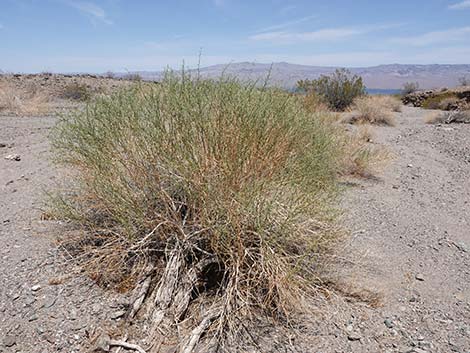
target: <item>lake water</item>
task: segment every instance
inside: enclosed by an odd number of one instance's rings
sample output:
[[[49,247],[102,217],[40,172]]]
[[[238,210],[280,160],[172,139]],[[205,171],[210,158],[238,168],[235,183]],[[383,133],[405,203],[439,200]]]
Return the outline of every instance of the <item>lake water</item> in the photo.
[[[400,94],[402,91],[399,89],[369,89],[367,88],[366,90],[368,94],[373,95],[389,95]]]

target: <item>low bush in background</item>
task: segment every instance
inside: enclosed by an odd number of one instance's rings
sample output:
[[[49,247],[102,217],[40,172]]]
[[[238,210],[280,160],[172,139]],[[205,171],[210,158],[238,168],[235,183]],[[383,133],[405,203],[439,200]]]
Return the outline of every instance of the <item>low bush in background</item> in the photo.
[[[313,80],[304,80],[297,82],[297,89],[309,93],[310,92],[314,92],[324,100],[332,110],[343,111],[352,104],[353,100],[357,97],[365,94],[366,89],[360,76],[354,75],[345,69],[337,69],[333,75],[322,75],[319,79]]]
[[[419,83],[417,82],[407,82],[403,84],[402,93],[403,95],[407,95],[408,94],[413,93],[419,90]]]
[[[422,107],[426,109],[445,110],[449,110],[449,106],[451,106],[459,101],[459,99],[456,93],[451,91],[446,92],[438,94],[425,99],[422,104]]]
[[[43,94],[37,89],[33,87],[29,87],[25,89],[20,89],[10,82],[6,81],[0,81],[0,113],[6,114],[23,115],[41,115],[46,114],[50,111],[49,98],[44,94]]]
[[[376,124],[381,125],[388,125],[393,126],[395,123],[395,118],[393,112],[399,112],[402,106],[401,102],[396,98],[388,96],[363,96],[355,99],[352,108],[352,114],[349,120],[351,122]]]
[[[92,96],[92,94],[90,89],[87,85],[78,83],[71,83],[66,86],[63,91],[60,98],[67,99],[78,101],[85,101],[89,100]]]

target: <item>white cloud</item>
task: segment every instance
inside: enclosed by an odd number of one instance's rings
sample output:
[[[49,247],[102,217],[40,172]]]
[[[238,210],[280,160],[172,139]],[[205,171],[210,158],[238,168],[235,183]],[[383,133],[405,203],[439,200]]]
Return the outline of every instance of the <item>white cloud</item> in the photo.
[[[442,43],[456,42],[461,41],[468,40],[470,37],[470,25],[469,27],[453,28],[445,30],[440,31],[436,31],[430,32],[415,36],[402,37],[398,38],[394,38],[390,41],[393,43],[414,46],[425,46]]]
[[[450,4],[448,8],[452,10],[459,10],[466,9],[470,9],[470,0],[466,0],[462,1],[451,5]]]
[[[73,7],[89,17],[93,20],[97,20],[102,22],[106,24],[114,24],[107,16],[106,12],[102,8],[92,2],[71,0],[66,3]]]
[[[365,30],[350,28],[331,28],[327,29],[323,29],[309,32],[298,32],[280,31],[266,32],[250,36],[249,39],[256,41],[269,41],[274,42],[277,44],[288,44],[297,42],[314,41],[319,41],[338,40],[365,33]]]
[[[297,24],[303,23],[315,18],[317,18],[317,16],[313,15],[312,16],[308,16],[298,19],[290,21],[275,25],[263,28],[257,31],[258,32],[269,32],[293,26]]]

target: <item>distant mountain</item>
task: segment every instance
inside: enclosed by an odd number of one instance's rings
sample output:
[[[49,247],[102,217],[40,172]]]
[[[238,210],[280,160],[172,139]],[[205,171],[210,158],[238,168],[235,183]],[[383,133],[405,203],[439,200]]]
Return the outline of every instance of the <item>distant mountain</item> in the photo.
[[[374,89],[400,89],[405,82],[418,82],[422,88],[452,87],[458,85],[459,77],[470,77],[470,65],[410,65],[392,64],[371,67],[355,68],[350,68],[350,71],[363,77],[366,87]],[[269,84],[289,88],[293,88],[298,80],[318,78],[321,74],[330,74],[335,71],[336,67],[330,67],[312,66],[292,64],[283,62],[271,64],[240,62],[241,63],[222,64],[201,68],[200,72],[203,77],[210,78],[216,78],[222,75],[232,75],[244,80],[259,80],[263,82],[271,69]],[[141,71],[137,73],[147,80],[159,80],[162,76],[162,72]]]

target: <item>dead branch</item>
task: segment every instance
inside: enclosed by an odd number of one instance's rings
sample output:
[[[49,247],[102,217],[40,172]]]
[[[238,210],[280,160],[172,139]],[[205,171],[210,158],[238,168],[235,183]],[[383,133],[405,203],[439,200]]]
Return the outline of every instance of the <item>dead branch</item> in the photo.
[[[128,343],[124,341],[113,340],[109,340],[109,342],[108,342],[110,346],[117,346],[125,348],[125,349],[134,350],[140,353],[146,353],[146,351],[142,348],[139,346],[135,344]]]
[[[186,345],[183,346],[180,351],[182,353],[192,353],[195,347],[199,341],[201,336],[207,329],[213,320],[220,316],[221,312],[220,308],[214,309],[208,312],[199,325],[194,329],[193,329]]]

